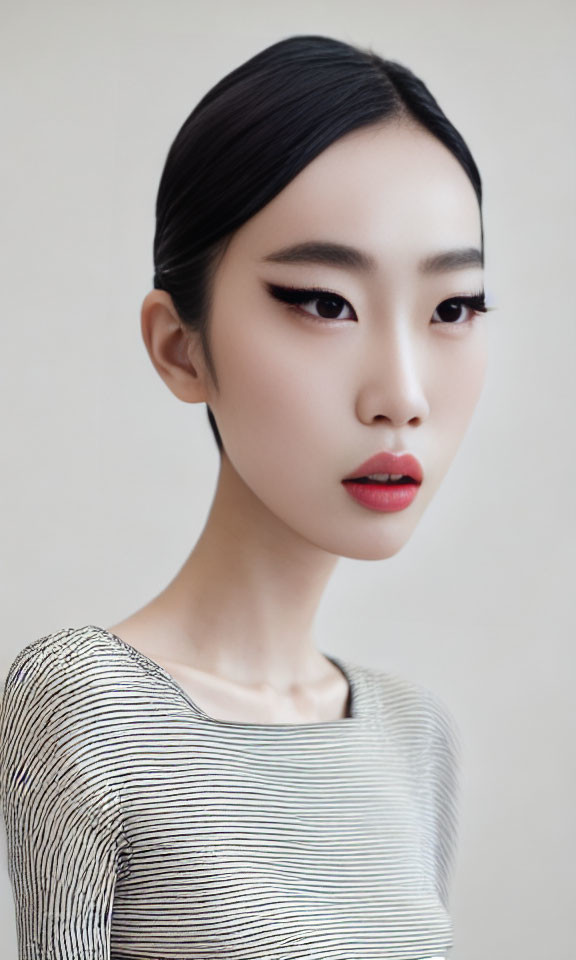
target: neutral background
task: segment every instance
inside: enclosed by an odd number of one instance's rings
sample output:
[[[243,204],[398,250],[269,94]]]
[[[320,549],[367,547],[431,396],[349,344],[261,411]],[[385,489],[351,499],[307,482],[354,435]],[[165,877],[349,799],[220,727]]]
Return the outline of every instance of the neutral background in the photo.
[[[3,2],[1,9],[1,237],[2,585],[0,666],[3,674],[24,644],[62,626],[116,623],[152,597],[172,578],[201,531],[214,491],[219,459],[202,405],[182,404],[169,392],[151,365],[140,335],[140,303],[151,286],[155,194],[168,146],[195,103],[221,76],[267,45],[294,33],[321,33],[365,46],[411,67],[423,79],[468,142],[485,181],[486,281],[500,309],[489,315],[491,356],[486,384],[469,430],[447,477],[411,540],[397,556],[381,563],[341,559],[317,618],[319,649],[406,675],[434,688],[450,706],[460,727],[464,753],[460,843],[452,896],[455,944],[450,960],[544,960],[574,957],[576,828],[575,618],[571,595],[574,566],[574,441],[575,69],[571,60],[576,34],[570,3],[442,0],[292,0],[288,5],[265,2],[27,2]],[[0,900],[3,958],[17,958],[13,906],[2,832]]]

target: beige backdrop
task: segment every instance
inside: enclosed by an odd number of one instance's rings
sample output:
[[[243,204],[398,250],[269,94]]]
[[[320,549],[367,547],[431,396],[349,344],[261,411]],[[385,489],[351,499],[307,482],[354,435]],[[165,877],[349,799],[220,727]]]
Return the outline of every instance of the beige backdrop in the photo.
[[[219,459],[203,406],[182,404],[169,392],[152,367],[140,336],[139,307],[152,282],[153,205],[165,154],[181,123],[203,93],[228,71],[265,46],[293,33],[321,33],[372,47],[383,56],[403,62],[421,76],[468,142],[485,181],[486,278],[500,309],[489,315],[491,352],[488,377],[471,426],[449,474],[409,544],[394,558],[377,563],[341,559],[318,618],[319,648],[407,675],[434,688],[448,702],[460,725],[464,749],[461,837],[452,899],[456,943],[450,960],[564,960],[575,955],[574,864],[576,858],[575,621],[571,592],[574,568],[574,373],[575,69],[570,59],[576,38],[569,1],[491,0],[292,0],[288,3],[152,0],[82,2],[2,0],[0,37],[1,102],[2,494],[2,674],[24,644],[61,626],[114,623],[151,598],[172,577],[201,531],[214,488]],[[0,830],[0,921],[3,958],[17,957],[12,894],[6,870],[5,835]]]

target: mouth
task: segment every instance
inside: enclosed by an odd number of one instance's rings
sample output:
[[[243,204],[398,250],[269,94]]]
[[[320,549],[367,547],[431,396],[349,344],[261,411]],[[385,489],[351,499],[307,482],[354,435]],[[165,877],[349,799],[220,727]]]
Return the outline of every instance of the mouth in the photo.
[[[420,488],[420,484],[413,477],[406,475],[391,475],[386,480],[386,475],[368,476],[345,478],[342,483],[349,495],[363,507],[376,511],[385,512],[393,512],[406,509],[413,502]]]
[[[348,483],[371,484],[378,486],[396,486],[410,484],[416,484],[417,482],[413,477],[406,475],[397,475],[395,476],[389,475],[369,476],[350,477],[341,482]]]
[[[356,483],[394,486],[412,484],[420,485],[423,479],[423,469],[416,457],[409,453],[400,454],[385,450],[376,454],[357,467],[353,472],[343,479],[343,483],[352,482]]]

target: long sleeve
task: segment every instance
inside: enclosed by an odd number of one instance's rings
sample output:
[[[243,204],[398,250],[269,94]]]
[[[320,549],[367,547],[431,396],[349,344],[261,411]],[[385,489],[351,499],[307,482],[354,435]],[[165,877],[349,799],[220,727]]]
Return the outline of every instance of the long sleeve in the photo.
[[[445,703],[437,694],[429,691],[431,706],[430,714],[432,725],[426,748],[424,781],[427,786],[428,798],[428,810],[431,821],[429,835],[433,840],[433,858],[439,896],[445,909],[449,909],[450,890],[456,859],[459,826],[460,766],[462,753],[460,734],[455,720]]]
[[[35,643],[25,648],[13,662],[5,681],[0,716],[0,798],[7,836],[8,866],[16,908],[19,960],[108,960],[113,893],[118,872],[121,829],[119,796],[111,787],[102,761],[102,745],[94,731],[94,712],[85,677],[76,675],[58,648]]]

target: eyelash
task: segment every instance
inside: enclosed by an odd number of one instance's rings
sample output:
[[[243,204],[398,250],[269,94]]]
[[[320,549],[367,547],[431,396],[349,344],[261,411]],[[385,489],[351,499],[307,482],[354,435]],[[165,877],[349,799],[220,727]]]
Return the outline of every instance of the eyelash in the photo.
[[[303,288],[281,286],[274,284],[266,283],[266,287],[269,293],[274,299],[287,304],[298,313],[303,314],[314,321],[322,323],[340,322],[351,318],[326,318],[318,317],[300,309],[301,305],[325,298],[340,301],[354,312],[350,303],[340,295],[326,289],[317,287]],[[477,315],[485,313],[494,308],[486,306],[486,292],[482,290],[477,293],[449,298],[441,302],[438,306],[449,303],[467,307],[472,310],[472,315],[467,321],[436,321],[436,324],[446,326],[462,326],[473,321]]]

